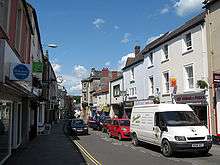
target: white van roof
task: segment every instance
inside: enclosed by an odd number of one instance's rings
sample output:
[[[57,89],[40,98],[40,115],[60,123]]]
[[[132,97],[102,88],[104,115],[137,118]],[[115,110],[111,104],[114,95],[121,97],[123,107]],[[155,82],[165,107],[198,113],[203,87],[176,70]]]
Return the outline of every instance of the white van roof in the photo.
[[[146,109],[154,108],[152,107],[158,107],[156,111],[158,112],[177,111],[194,111],[188,106],[190,105],[184,104],[147,104],[143,105],[137,105],[133,107],[133,108],[138,110],[139,108],[143,110],[143,109],[147,108]]]

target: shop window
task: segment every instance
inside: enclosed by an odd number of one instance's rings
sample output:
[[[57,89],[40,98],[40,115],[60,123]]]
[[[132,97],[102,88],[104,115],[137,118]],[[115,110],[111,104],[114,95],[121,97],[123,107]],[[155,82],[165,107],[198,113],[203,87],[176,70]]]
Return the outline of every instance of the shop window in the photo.
[[[7,157],[10,153],[10,147],[11,143],[10,136],[10,122],[11,114],[12,104],[10,102],[2,101],[0,99],[0,151],[0,162]]]

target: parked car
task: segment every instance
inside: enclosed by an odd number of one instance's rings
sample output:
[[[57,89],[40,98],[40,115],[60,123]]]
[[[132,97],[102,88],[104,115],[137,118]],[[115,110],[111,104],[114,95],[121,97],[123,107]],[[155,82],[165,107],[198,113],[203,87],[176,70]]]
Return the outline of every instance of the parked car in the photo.
[[[99,128],[100,123],[98,119],[90,117],[89,116],[88,122],[88,126],[94,130],[98,130]]]
[[[82,119],[73,119],[71,122],[71,126],[72,134],[75,135],[87,135],[88,133],[88,127]]]
[[[99,129],[103,132],[107,132],[108,129],[111,123],[111,118],[108,116],[107,116],[102,120],[100,121],[100,125]]]
[[[109,124],[108,133],[109,137],[116,137],[120,140],[125,139],[130,139],[130,120],[128,119],[120,119],[116,118],[118,119],[113,119],[110,125]]]
[[[173,152],[178,151],[188,151],[199,152],[203,154],[207,154],[212,146],[212,138],[206,126],[203,125],[195,114],[193,110],[186,104],[155,104],[151,105],[144,105],[134,106],[132,111],[131,118],[131,136],[133,145],[138,145],[138,142],[141,141],[155,145],[160,146],[162,151],[163,155],[167,157],[171,156]]]

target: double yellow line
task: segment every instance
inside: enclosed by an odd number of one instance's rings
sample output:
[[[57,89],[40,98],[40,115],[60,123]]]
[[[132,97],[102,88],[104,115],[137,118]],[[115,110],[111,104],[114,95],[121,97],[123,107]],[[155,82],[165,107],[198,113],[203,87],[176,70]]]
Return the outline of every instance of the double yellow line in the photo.
[[[76,140],[71,139],[74,143],[87,158],[96,165],[101,165],[101,163],[96,160],[82,145]]]

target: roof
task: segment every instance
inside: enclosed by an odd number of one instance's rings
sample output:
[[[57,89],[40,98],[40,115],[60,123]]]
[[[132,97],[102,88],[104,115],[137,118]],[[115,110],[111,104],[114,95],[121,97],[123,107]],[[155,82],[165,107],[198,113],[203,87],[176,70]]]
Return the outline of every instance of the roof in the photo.
[[[215,2],[219,0],[206,0],[202,3],[206,5],[207,5],[215,3]]]
[[[122,74],[121,76],[119,76],[116,78],[110,81],[111,82],[117,81],[118,80],[123,79],[123,78]]]
[[[124,70],[144,60],[144,55],[149,52],[153,50],[155,48],[174,38],[188,30],[193,28],[198,25],[204,22],[205,20],[205,12],[202,13],[196,16],[175,30],[171,32],[167,32],[163,35],[157,39],[151,42],[147,45],[146,46],[139,54],[137,54],[135,58],[129,57],[128,56],[127,61],[125,67],[121,69]]]
[[[175,30],[171,32],[168,32],[161,37],[156,40],[155,40],[146,46],[144,50],[144,54],[148,53],[150,51],[156,47],[157,47],[172,39],[189,30],[190,29],[191,29],[204,22],[205,20],[205,12],[202,12],[202,13],[196,16]]]

